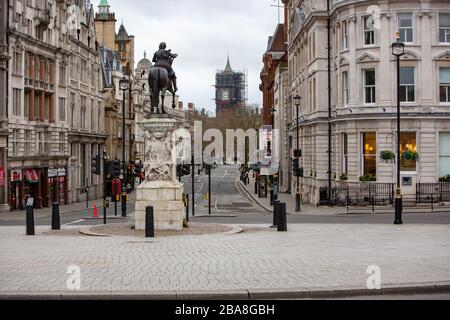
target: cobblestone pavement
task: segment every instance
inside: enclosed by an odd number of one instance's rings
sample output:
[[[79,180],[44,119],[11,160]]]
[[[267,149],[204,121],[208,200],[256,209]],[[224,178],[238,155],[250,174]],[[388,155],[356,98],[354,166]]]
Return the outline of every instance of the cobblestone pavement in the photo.
[[[444,281],[450,280],[450,227],[442,225],[410,225],[398,226],[376,225],[328,225],[299,224],[291,225],[288,233],[264,232],[244,233],[233,235],[214,235],[159,238],[148,240],[131,237],[118,237],[102,238],[92,237],[39,235],[35,237],[25,237],[23,227],[0,227],[0,292],[23,292],[66,291],[67,269],[72,264],[81,268],[81,291],[136,291],[254,289],[350,286],[366,286],[367,276],[366,272],[369,265],[378,265],[381,269],[382,285]],[[39,227],[38,234],[49,229]]]

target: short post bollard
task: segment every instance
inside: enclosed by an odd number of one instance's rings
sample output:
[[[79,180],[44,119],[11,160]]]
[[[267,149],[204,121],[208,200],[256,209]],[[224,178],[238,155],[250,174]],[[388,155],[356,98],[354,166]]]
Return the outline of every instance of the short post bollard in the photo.
[[[278,222],[278,215],[279,205],[280,201],[279,200],[275,200],[277,201],[274,201],[273,220],[273,226],[272,224],[271,228],[277,228]]]
[[[152,206],[148,206],[147,208],[146,206],[146,211],[145,230],[145,237],[148,238],[154,238],[154,213],[153,208]]]
[[[271,190],[270,193],[270,206],[273,206],[274,204],[274,190]]]
[[[59,203],[54,203],[52,207],[52,230],[59,230],[61,229],[60,220],[60,214]]]
[[[189,194],[186,194],[185,196],[186,202],[185,207],[186,205],[186,222],[189,222],[189,210],[190,206],[189,201]]]
[[[255,182],[255,193],[257,196],[258,192],[258,184],[256,180]]]
[[[287,216],[286,203],[281,203],[281,201],[278,205],[278,228],[278,232],[286,232],[287,230]]]
[[[35,234],[34,214],[34,210],[33,206],[27,206],[26,209],[26,235],[29,236],[34,236]]]

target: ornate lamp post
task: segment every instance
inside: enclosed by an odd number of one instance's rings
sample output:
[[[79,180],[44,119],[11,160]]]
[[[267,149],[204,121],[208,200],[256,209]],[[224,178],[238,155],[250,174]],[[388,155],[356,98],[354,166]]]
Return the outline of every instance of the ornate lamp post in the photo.
[[[405,47],[404,43],[400,42],[400,35],[401,34],[397,33],[397,41],[392,44],[392,54],[396,57],[397,61],[397,187],[395,201],[395,219],[394,224],[398,225],[403,224],[402,219],[402,215],[403,207],[401,189],[401,164],[400,166],[401,156],[400,144],[401,132],[400,117],[401,113],[400,104],[400,57],[405,54]]]
[[[294,158],[297,158],[300,163],[300,155],[299,134],[299,107],[301,103],[301,98],[298,94],[293,98],[296,109],[296,149],[294,153]],[[300,212],[301,210],[301,204],[300,183],[300,179],[298,170],[296,170],[296,193],[295,208],[296,212]]]
[[[125,135],[126,129],[125,131],[126,121],[125,123],[126,115],[126,92],[130,89],[130,84],[129,80],[124,77],[119,82],[119,86],[123,93],[122,112],[123,117],[122,120],[122,163],[123,169],[122,178],[123,176],[122,183],[122,216],[126,218],[127,205],[126,201],[127,196],[126,191],[127,184],[126,183],[126,172],[127,166],[125,153]]]

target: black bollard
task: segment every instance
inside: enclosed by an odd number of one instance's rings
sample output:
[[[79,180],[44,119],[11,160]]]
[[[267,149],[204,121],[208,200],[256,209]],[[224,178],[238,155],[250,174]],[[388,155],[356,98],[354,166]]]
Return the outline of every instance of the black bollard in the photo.
[[[52,230],[59,230],[61,229],[60,220],[60,216],[59,203],[54,203],[52,207]]]
[[[152,206],[148,206],[147,208],[146,206],[146,211],[145,230],[145,237],[148,238],[154,238],[154,213],[153,208]]]
[[[257,196],[258,192],[258,184],[256,180],[255,182],[255,193]]]
[[[186,205],[185,203],[186,209],[186,222],[189,222],[189,194],[187,194],[185,195],[186,199]]]
[[[27,236],[34,236],[35,234],[34,214],[34,210],[33,206],[27,206],[26,209],[26,232]]]
[[[126,194],[122,194],[122,217],[127,217],[127,196]]]
[[[271,228],[277,228],[278,222],[278,217],[279,205],[280,201],[276,200],[277,201],[274,201],[273,219],[273,226],[272,224]]]
[[[274,204],[274,190],[271,190],[270,193],[270,206],[273,206]]]
[[[278,206],[278,232],[286,232],[287,230],[287,216],[286,203],[279,203]]]

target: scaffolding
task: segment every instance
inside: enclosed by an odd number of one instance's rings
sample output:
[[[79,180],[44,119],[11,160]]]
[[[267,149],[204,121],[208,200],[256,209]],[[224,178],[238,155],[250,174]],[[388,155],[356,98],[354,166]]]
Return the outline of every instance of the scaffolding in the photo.
[[[231,68],[228,63],[225,70],[218,70],[216,74],[216,82],[215,86],[216,90],[216,95],[215,99],[216,105],[216,114],[218,114],[222,111],[232,109],[244,108],[248,99],[248,85],[247,80],[248,78],[246,70],[234,72]]]

